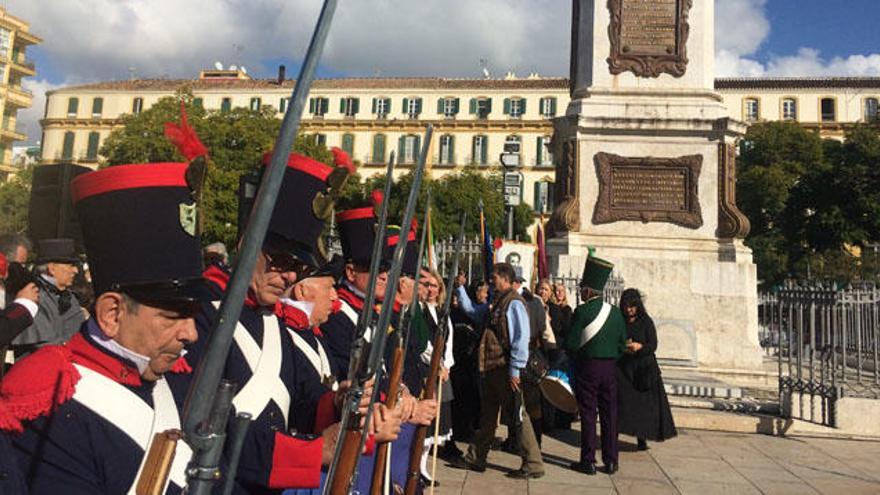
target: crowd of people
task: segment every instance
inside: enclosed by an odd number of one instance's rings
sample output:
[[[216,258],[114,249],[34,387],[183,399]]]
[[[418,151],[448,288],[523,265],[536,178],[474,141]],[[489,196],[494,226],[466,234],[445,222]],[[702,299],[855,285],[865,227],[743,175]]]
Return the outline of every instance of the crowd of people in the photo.
[[[508,263],[496,263],[481,281],[458,275],[450,288],[438,272],[418,264],[417,225],[377,232],[377,208],[382,199],[334,215],[343,252],[327,260],[319,244],[329,216],[318,206],[335,178],[354,172],[350,158],[336,149],[334,167],[291,153],[266,236],[259,249],[222,377],[238,385],[232,406],[252,415],[234,476],[227,480],[221,468],[218,487],[228,480],[235,493],[309,493],[328,483],[328,468],[334,461],[346,395],[361,384],[368,399],[377,387],[379,401],[362,400],[359,412],[372,419],[361,427],[368,436],[353,490],[363,493],[376,489],[373,471],[388,463],[384,493],[401,490],[417,475],[420,487],[436,483],[428,461],[433,450],[454,467],[485,472],[491,449],[503,449],[521,456],[521,467],[506,474],[516,480],[543,477],[542,437],[581,419],[582,451],[572,469],[595,475],[596,415],[601,419],[602,459],[607,473],[617,470],[617,431],[635,436],[639,446],[676,435],[656,361],[657,335],[637,290],[626,290],[619,309],[603,301],[602,292],[612,264],[590,255],[580,287],[583,305],[570,307],[567,287],[541,279],[531,291],[520,273]],[[159,483],[152,493],[180,493],[186,484],[190,448],[181,440],[157,478],[154,463],[145,460],[161,435],[180,430],[195,371],[207,352],[231,275],[227,247],[216,243],[202,249],[197,214],[200,184],[188,163],[122,165],[80,175],[70,185],[87,263],[82,264],[73,239],[39,239],[33,247],[22,235],[0,238],[0,274],[5,279],[0,318],[0,346],[10,367],[0,384],[0,493],[140,494],[143,483]],[[403,355],[399,393],[389,396],[395,361],[387,354],[380,380],[354,385],[353,348],[360,342],[370,342],[372,329],[357,325],[372,282],[378,305],[392,308],[392,328]],[[403,238],[408,240],[398,280],[391,281],[394,248]],[[379,273],[371,272],[374,240],[383,244]],[[415,431],[430,424],[432,432],[421,445]],[[391,444],[388,459],[376,460],[379,445]],[[398,287],[392,301],[382,297],[392,281]],[[498,424],[507,425],[507,439],[495,438]],[[441,363],[436,378],[430,370],[432,361]],[[402,318],[413,307],[417,319]]]

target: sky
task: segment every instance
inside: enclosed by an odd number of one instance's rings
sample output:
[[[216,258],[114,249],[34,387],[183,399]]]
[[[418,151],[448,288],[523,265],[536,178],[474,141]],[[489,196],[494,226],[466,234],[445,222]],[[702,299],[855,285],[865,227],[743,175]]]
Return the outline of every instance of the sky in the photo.
[[[44,39],[42,44],[28,48],[28,57],[37,62],[37,76],[25,79],[25,86],[35,93],[33,108],[19,112],[19,122],[26,128],[31,144],[40,138],[39,121],[45,106],[45,91],[62,86],[115,79],[167,77],[191,78],[217,61],[246,67],[253,77],[274,77],[281,62],[287,66],[288,77],[295,76],[319,12],[320,0],[0,0],[10,13],[31,22],[31,31]],[[533,71],[545,76],[567,76],[570,39],[569,27],[571,2],[567,0],[341,0],[319,71],[319,77],[372,76],[425,76],[480,77],[480,59],[486,59],[492,75],[498,78],[510,70],[524,77]],[[876,0],[716,0],[716,71],[718,76],[880,76],[880,11]]]

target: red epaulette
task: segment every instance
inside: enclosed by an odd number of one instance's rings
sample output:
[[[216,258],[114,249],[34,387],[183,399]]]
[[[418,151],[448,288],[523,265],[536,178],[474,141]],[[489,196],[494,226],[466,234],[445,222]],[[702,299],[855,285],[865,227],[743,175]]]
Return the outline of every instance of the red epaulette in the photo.
[[[190,374],[194,371],[187,361],[184,356],[180,356],[175,362],[170,370],[171,373],[178,374]]]
[[[0,384],[0,430],[18,432],[23,430],[21,422],[35,419],[50,413],[57,407],[73,397],[76,384],[82,376],[73,364],[71,351],[66,346],[50,345],[42,348],[15,364]]]

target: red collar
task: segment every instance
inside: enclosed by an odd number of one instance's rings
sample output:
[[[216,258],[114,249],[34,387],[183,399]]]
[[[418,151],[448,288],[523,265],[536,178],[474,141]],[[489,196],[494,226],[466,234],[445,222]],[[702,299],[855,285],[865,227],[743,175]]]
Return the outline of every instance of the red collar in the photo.
[[[82,333],[78,333],[65,345],[72,352],[72,361],[99,373],[121,384],[137,387],[143,385],[138,369],[103,351],[87,340]]]
[[[230,275],[215,265],[210,265],[203,273],[203,278],[215,284],[223,291],[225,291],[230,279]]]
[[[337,292],[339,299],[345,301],[350,306],[357,311],[361,311],[363,308],[365,303],[364,299],[359,296],[343,285],[337,289]]]

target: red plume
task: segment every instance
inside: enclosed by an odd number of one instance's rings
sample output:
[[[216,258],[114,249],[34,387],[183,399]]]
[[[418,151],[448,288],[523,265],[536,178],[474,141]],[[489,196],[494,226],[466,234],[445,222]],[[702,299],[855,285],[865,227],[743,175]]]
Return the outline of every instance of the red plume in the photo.
[[[208,152],[207,149],[198,137],[194,129],[188,125],[187,114],[183,102],[181,102],[181,122],[179,125],[169,122],[165,123],[164,135],[168,138],[171,143],[175,145],[182,155],[189,161],[191,161],[200,156],[207,156]]]
[[[384,195],[383,191],[377,189],[372,191],[371,196],[372,205],[377,208],[381,205],[384,200]]]
[[[334,162],[336,167],[343,167],[349,170],[349,174],[353,174],[357,171],[350,157],[346,152],[341,149],[337,147],[333,147],[331,151],[334,157]]]

